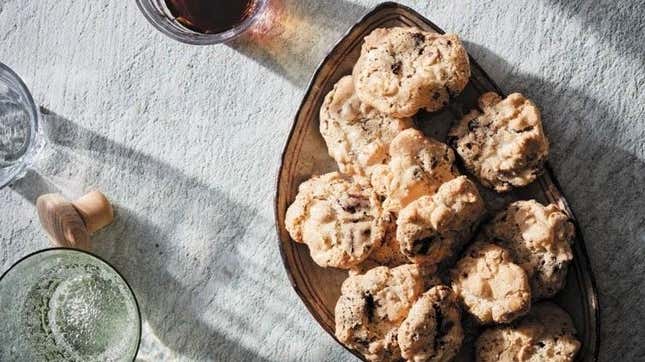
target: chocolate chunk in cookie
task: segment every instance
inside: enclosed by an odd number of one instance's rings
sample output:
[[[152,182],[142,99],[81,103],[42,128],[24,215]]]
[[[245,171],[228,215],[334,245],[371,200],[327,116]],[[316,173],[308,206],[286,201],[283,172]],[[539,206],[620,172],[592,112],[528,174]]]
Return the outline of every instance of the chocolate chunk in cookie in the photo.
[[[534,103],[518,93],[514,93],[503,99],[495,93],[484,93],[479,100],[480,110],[473,110],[461,119],[449,132],[450,143],[455,149],[470,172],[478,178],[482,184],[499,192],[508,191],[515,187],[526,186],[535,180],[543,171],[543,166],[548,156],[549,144],[542,127],[540,112]]]

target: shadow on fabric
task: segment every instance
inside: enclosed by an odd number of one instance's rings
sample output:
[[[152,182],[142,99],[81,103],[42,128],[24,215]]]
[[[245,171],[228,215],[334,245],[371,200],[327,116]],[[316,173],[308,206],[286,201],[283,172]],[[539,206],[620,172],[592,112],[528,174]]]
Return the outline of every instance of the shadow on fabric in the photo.
[[[46,126],[45,132],[52,148],[48,163],[64,166],[77,162],[85,162],[89,167],[76,167],[98,173],[96,179],[117,177],[132,197],[149,198],[151,205],[165,205],[153,210],[153,215],[165,221],[159,225],[141,215],[145,210],[140,213],[123,206],[129,200],[113,200],[115,211],[115,222],[92,237],[94,252],[107,260],[124,275],[134,290],[140,305],[143,318],[165,346],[184,356],[195,359],[234,360],[254,360],[261,361],[265,359],[222,333],[228,326],[216,326],[205,322],[208,313],[221,314],[223,320],[240,329],[246,328],[245,321],[213,301],[218,291],[234,287],[245,274],[236,241],[242,238],[257,215],[256,211],[233,201],[223,192],[186,175],[171,165],[108,139],[46,109],[41,108]],[[59,191],[56,187],[37,174],[30,174],[13,188],[30,201],[42,193]],[[196,225],[203,228],[199,240],[179,241],[172,237],[176,225]],[[180,190],[187,196],[185,204],[173,205],[168,190]],[[192,220],[192,215],[201,214],[201,220]],[[162,186],[145,188],[153,184]]]

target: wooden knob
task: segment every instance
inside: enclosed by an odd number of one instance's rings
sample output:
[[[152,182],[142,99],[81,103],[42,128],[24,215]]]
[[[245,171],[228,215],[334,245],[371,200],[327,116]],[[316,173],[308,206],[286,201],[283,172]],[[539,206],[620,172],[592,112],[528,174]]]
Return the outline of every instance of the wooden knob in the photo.
[[[73,202],[69,201],[59,194],[47,194],[39,197],[36,204],[40,221],[50,240],[54,246],[60,246],[76,248],[86,250],[90,250],[90,241],[89,236],[93,233],[109,224],[113,221],[113,209],[106,197],[101,192],[93,191]]]
[[[98,191],[94,191],[85,195],[72,203],[72,204],[81,216],[90,235],[113,222],[114,216],[112,207],[105,195]]]

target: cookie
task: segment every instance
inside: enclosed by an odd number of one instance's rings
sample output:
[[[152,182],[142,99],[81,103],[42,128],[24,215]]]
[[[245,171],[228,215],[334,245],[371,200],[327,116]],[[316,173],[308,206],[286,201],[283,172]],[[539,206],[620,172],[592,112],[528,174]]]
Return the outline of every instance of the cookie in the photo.
[[[459,350],[463,340],[464,334],[461,324],[461,316],[456,297],[450,288],[446,286],[440,285],[434,287],[423,294],[414,304],[410,310],[406,319],[402,322],[398,332],[398,342],[402,357],[409,361],[421,362],[428,361],[451,361]]]
[[[343,284],[341,288],[341,295],[335,307],[335,334],[339,341],[361,353],[367,360],[376,361],[396,361],[401,359],[397,338],[398,327],[407,316],[409,311],[413,304],[423,292],[423,281],[417,265],[408,264],[393,268],[382,266],[371,269],[366,274],[350,276]]]
[[[476,360],[480,362],[548,361],[563,362],[573,361],[581,345],[576,336],[576,331],[568,314],[555,304],[548,302],[543,302],[534,305],[530,313],[518,322],[510,326],[501,326],[489,329],[483,332],[476,342]]]
[[[485,213],[485,205],[475,185],[463,175],[443,184],[433,196],[423,196],[407,205],[399,214],[397,220],[397,238],[400,244],[401,252],[414,262],[424,264],[438,264],[447,259],[470,238],[480,219]]]
[[[511,252],[514,261],[526,271],[530,281],[531,289],[534,300],[551,297],[564,287],[569,263],[574,259],[570,245],[575,233],[574,227],[565,213],[552,204],[545,206],[534,200],[518,201],[511,204],[504,210],[497,214],[491,222],[484,229],[489,239],[503,246]]]
[[[450,130],[448,138],[451,145],[458,153],[468,170],[479,179],[482,184],[499,192],[506,192],[513,188],[527,185],[534,181],[543,171],[543,166],[549,151],[549,144],[542,127],[540,111],[532,102],[519,93],[514,93],[503,99],[497,94],[490,92],[482,95],[479,100],[479,110],[473,110],[465,116]]]
[[[412,122],[410,118],[398,118],[389,116],[379,112],[372,107],[360,101],[355,95],[352,77],[347,76],[340,79],[331,91],[326,96],[320,111],[320,131],[325,141],[330,155],[337,162],[340,172],[348,174],[369,175],[369,169],[375,165],[387,163],[389,159],[389,145],[393,138],[403,130],[412,127]]]
[[[531,304],[531,293],[528,278],[525,271],[512,261],[510,253],[502,247],[489,243],[478,241],[470,246],[451,272],[452,287],[464,308],[481,324],[493,323],[507,323],[528,312]]]
[[[384,209],[396,213],[408,204],[421,196],[434,194],[442,184],[460,175],[454,165],[454,153],[447,145],[426,136],[417,129],[407,129],[398,134],[390,145],[390,151],[391,159],[387,166],[382,166],[375,169],[370,178],[376,191],[385,196]]]
[[[295,201],[289,207],[286,213],[285,224],[287,230],[294,241],[307,244],[312,258],[317,264],[323,267],[351,268],[366,259],[372,251],[381,245],[385,234],[385,229],[380,200],[365,178],[344,176],[335,171],[318,177],[314,177],[300,185]]]
[[[467,53],[458,37],[452,33],[444,35],[422,31],[417,28],[394,27],[377,29],[365,37],[360,56],[352,71],[356,93],[361,100],[371,105],[383,113],[398,117],[412,116],[422,108],[430,112],[439,110],[447,105],[450,97],[459,94],[465,87],[470,77],[470,67]]]

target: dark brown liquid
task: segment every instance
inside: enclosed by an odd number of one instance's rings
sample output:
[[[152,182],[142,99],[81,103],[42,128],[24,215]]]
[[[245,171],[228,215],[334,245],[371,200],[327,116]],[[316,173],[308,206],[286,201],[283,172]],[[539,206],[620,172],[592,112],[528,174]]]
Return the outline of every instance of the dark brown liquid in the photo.
[[[231,29],[240,24],[250,16],[252,15],[257,5],[255,0],[165,0],[167,6],[170,11],[182,25],[194,31],[207,34],[224,32]]]

